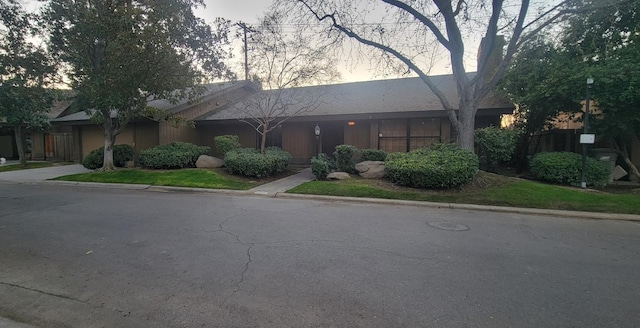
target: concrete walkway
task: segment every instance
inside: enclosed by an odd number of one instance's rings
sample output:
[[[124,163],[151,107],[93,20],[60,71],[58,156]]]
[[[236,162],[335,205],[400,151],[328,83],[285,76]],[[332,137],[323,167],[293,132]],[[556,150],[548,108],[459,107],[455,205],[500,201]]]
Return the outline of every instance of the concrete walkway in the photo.
[[[300,171],[299,173],[265,184],[259,186],[249,190],[248,192],[258,195],[273,196],[275,197],[278,193],[282,193],[299,185],[306,182],[311,181],[315,179],[315,177],[312,173],[311,168],[307,168]]]
[[[0,172],[0,181],[4,181],[20,183],[33,183],[47,180],[66,175],[89,172],[91,171],[78,164],[71,165],[66,165],[54,166],[43,168]]]

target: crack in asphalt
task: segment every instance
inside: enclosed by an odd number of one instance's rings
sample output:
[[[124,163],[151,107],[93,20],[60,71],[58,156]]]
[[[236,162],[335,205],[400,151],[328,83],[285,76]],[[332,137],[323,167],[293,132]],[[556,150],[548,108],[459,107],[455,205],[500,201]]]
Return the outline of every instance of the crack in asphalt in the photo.
[[[235,290],[223,300],[222,304],[226,304],[229,298],[236,294],[241,290],[241,286],[245,279],[245,276],[249,269],[252,261],[251,252],[252,248],[254,247],[255,243],[246,243],[241,240],[239,236],[230,231],[225,230],[223,226],[230,220],[234,218],[240,216],[239,215],[234,215],[227,218],[218,224],[219,229],[211,232],[221,232],[231,236],[235,238],[237,244],[247,247],[246,256],[248,257],[243,270],[240,274],[240,278],[235,284]]]
[[[33,288],[28,287],[16,284],[8,283],[4,282],[0,282],[0,285],[2,285],[10,287],[18,288],[38,293],[46,295],[64,299],[69,300],[87,305],[93,306],[93,305],[87,302],[68,296],[44,291]]]

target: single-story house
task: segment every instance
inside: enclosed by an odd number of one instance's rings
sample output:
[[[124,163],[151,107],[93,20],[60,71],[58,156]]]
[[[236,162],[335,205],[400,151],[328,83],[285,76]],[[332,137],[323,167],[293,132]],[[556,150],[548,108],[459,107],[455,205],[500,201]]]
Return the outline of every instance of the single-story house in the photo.
[[[296,163],[306,163],[318,152],[332,153],[337,144],[351,144],[361,149],[370,148],[380,149],[389,152],[401,152],[424,147],[437,142],[450,142],[454,136],[448,117],[439,100],[418,77],[382,80],[285,89],[281,95],[283,99],[291,99],[302,94],[320,99],[312,111],[307,111],[282,122],[289,113],[295,112],[301,104],[293,102],[276,122],[281,122],[267,137],[267,146],[278,146],[291,153]],[[252,126],[239,120],[247,117],[246,102],[261,92],[250,82],[242,81],[234,83],[222,83],[211,85],[208,93],[194,103],[171,104],[166,101],[151,101],[149,105],[165,109],[193,120],[195,127],[188,126],[174,127],[168,123],[142,119],[131,122],[122,134],[117,137],[116,144],[130,144],[137,151],[173,141],[182,141],[214,147],[214,137],[227,134],[238,135],[243,147],[259,147],[261,137]],[[78,161],[89,152],[103,145],[103,134],[99,127],[91,123],[86,113],[83,111],[52,120],[57,129],[70,129],[77,156],[73,159]],[[476,126],[481,127],[500,124],[501,115],[513,112],[514,106],[505,99],[490,95],[481,104],[476,117]],[[433,81],[455,104],[456,90],[452,75],[432,76]],[[315,136],[316,125],[321,132]],[[270,94],[279,91],[263,91]]]

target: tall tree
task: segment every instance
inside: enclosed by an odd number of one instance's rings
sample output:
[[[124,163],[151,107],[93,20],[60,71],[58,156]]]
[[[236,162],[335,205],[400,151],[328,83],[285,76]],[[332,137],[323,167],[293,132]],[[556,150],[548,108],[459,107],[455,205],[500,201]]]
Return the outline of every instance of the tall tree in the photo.
[[[193,9],[203,4],[203,0],[50,0],[45,14],[50,24],[50,47],[69,68],[68,75],[73,88],[78,92],[78,103],[104,131],[104,157],[103,170],[114,170],[112,148],[118,135],[133,118],[152,114],[154,110],[147,106],[147,100],[161,98],[176,101],[182,98],[195,96],[201,89],[191,87],[205,81],[209,76],[220,77],[228,71],[222,61],[226,55],[221,46],[227,42],[228,21],[218,19],[215,31],[201,19],[194,15]]]
[[[584,73],[580,68],[580,64],[573,61],[565,56],[556,43],[552,42],[548,35],[539,35],[530,42],[522,46],[515,55],[506,74],[498,86],[498,92],[504,92],[516,106],[514,127],[521,132],[515,159],[520,171],[526,169],[531,144],[541,132],[552,127],[552,123],[563,113],[569,118],[581,108],[580,102],[583,98],[584,94],[582,87]]]
[[[472,150],[474,145],[474,132],[475,116],[480,103],[496,85],[503,75],[516,50],[539,31],[574,11],[570,0],[561,1],[535,14],[529,14],[530,0],[512,1],[505,0],[479,1],[416,0],[410,1],[388,0],[277,0],[275,5],[288,8],[291,13],[299,13],[300,20],[309,20],[309,13],[313,19],[327,24],[330,35],[349,38],[379,51],[376,56],[386,63],[385,67],[402,68],[417,74],[428,87],[439,99],[448,116],[455,131],[458,145],[465,149]],[[430,59],[438,50],[448,54],[449,63],[457,89],[458,99],[449,99],[428,76],[434,62]],[[465,60],[469,45],[474,44],[481,35],[482,40],[477,61],[476,75],[467,74],[472,66]],[[503,57],[493,62],[491,51],[500,43],[501,35],[506,36],[506,49]]]
[[[239,107],[238,115],[242,121],[252,126],[261,137],[260,151],[264,153],[268,133],[286,121],[303,113],[313,111],[324,102],[325,91],[322,87],[301,89],[297,87],[321,84],[334,81],[339,77],[336,67],[335,61],[328,50],[331,44],[329,39],[319,40],[315,38],[309,29],[301,26],[290,32],[285,32],[283,25],[285,14],[280,11],[273,11],[264,16],[257,27],[253,31],[251,43],[252,48],[249,54],[250,71],[254,81],[262,90],[242,101]]]
[[[640,179],[640,173],[629,157],[630,143],[634,137],[640,139],[640,0],[622,0],[611,6],[595,12],[573,18],[565,31],[562,44],[566,56],[581,66],[583,81],[589,76],[595,79],[593,96],[597,109],[592,121],[593,128],[597,134],[606,137],[631,170],[632,178]],[[592,0],[586,2],[586,6],[597,1]]]
[[[53,101],[53,93],[48,87],[52,83],[55,72],[55,66],[46,50],[37,44],[35,37],[38,32],[34,20],[38,18],[33,14],[27,13],[17,0],[0,0],[0,64],[0,122],[4,121],[14,129],[17,149],[21,165],[26,166],[25,147],[23,143],[25,130],[41,129],[47,127],[49,122],[47,114]]]

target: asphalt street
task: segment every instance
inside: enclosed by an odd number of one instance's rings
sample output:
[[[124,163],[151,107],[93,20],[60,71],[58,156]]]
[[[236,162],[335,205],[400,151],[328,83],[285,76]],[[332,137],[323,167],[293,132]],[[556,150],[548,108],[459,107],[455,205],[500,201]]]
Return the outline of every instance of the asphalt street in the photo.
[[[39,327],[640,327],[640,223],[623,221],[587,220],[463,210],[286,199],[201,193],[108,189],[39,184],[0,184],[0,316]]]

